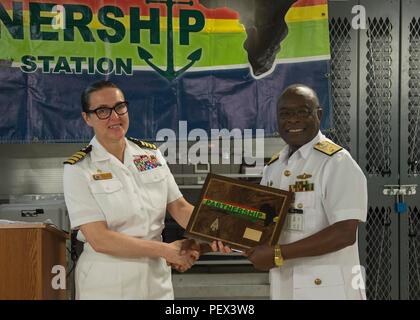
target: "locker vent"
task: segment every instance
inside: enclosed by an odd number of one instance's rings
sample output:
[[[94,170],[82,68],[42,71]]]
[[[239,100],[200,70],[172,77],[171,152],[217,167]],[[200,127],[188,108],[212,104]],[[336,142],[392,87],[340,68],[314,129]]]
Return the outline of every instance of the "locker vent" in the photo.
[[[408,102],[409,100],[408,109],[408,175],[412,176],[420,174],[420,97],[420,19],[413,19],[410,24],[409,51],[409,84]]]
[[[332,140],[350,152],[350,112],[351,84],[350,80],[351,70],[351,49],[350,45],[351,41],[351,24],[347,18],[331,18],[330,23],[331,62],[331,76],[330,74],[332,93],[332,128],[325,133]]]
[[[389,19],[378,18],[369,18],[367,29],[367,54],[366,77],[367,85],[366,90],[367,96],[366,101],[366,136],[367,140],[366,147],[366,172],[371,176],[391,176],[391,111],[392,105],[391,100],[392,78],[397,76],[393,74],[391,67],[392,65],[392,36],[391,32],[393,27]]]
[[[391,300],[391,280],[392,276],[391,271],[391,216],[391,208],[377,207],[369,207],[366,225],[366,282],[366,293],[368,299],[377,300]]]
[[[416,207],[410,207],[409,210],[409,300],[420,300],[420,210]]]

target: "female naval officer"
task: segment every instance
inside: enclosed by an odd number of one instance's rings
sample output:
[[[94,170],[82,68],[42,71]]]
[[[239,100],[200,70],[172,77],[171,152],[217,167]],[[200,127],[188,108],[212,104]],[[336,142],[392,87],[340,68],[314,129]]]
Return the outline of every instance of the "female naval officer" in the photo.
[[[82,115],[87,125],[93,128],[95,135],[88,146],[75,154],[64,163],[64,194],[72,229],[79,229],[78,239],[85,242],[83,252],[78,261],[75,274],[76,290],[76,299],[174,299],[170,265],[182,272],[190,268],[199,255],[198,250],[193,250],[191,246],[181,252],[182,240],[164,244],[161,239],[166,209],[182,228],[186,227],[194,207],[184,199],[162,155],[155,145],[125,137],[129,126],[128,105],[121,90],[114,84],[108,81],[99,81],[86,88],[82,95]],[[221,243],[212,243],[212,249],[227,252],[231,251]]]

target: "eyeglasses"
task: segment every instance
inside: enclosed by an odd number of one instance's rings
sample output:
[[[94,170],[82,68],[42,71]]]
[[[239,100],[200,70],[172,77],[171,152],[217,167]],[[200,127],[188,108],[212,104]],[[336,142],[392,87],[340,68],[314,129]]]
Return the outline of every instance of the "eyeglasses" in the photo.
[[[321,108],[310,109],[306,108],[300,108],[302,109],[292,110],[282,110],[278,112],[278,115],[280,120],[289,119],[293,117],[302,118],[307,118],[313,114],[315,110],[316,111],[321,110]]]
[[[86,111],[86,113],[95,113],[99,119],[103,120],[108,119],[111,115],[113,110],[119,115],[123,115],[127,113],[128,111],[128,103],[127,101],[123,101],[115,104],[114,107],[108,107],[102,106],[95,109]]]

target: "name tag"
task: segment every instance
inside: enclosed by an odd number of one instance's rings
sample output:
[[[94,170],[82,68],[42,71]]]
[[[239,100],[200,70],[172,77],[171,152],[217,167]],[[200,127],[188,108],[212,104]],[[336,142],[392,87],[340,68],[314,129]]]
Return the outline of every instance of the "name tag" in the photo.
[[[100,172],[102,173],[97,173],[92,175],[93,179],[96,180],[105,180],[112,179],[112,173],[110,172],[102,172],[104,173]]]
[[[285,227],[287,230],[300,231],[304,231],[304,214],[298,213],[290,213],[286,215]]]

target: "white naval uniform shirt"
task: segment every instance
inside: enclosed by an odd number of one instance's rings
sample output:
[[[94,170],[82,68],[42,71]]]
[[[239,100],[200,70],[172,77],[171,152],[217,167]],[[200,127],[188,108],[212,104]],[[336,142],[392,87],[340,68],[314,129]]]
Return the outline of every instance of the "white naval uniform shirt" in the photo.
[[[303,146],[288,159],[289,146],[285,147],[279,154],[279,159],[264,168],[261,184],[287,190],[304,174],[311,175],[308,182],[314,184],[313,191],[295,192],[294,208],[303,210],[303,228],[296,228],[285,224],[279,241],[280,244],[292,243],[316,233],[337,222],[350,219],[355,219],[365,222],[367,213],[367,183],[363,172],[347,151],[343,149],[331,156],[314,149],[315,144],[323,140],[331,141],[319,132],[313,140]],[[286,260],[281,268],[271,268],[270,273],[271,299],[365,299],[364,283],[360,281],[360,266],[357,239],[355,244],[338,251],[315,257],[308,257]],[[352,285],[352,279],[355,286],[355,290]]]
[[[182,197],[181,193],[162,155],[159,150],[144,149],[126,139],[126,145],[123,163],[106,151],[95,137],[91,140],[92,150],[84,159],[72,165],[65,165],[64,172],[64,195],[69,214],[72,230],[84,224],[97,221],[106,221],[108,229],[135,237],[160,241],[163,228],[167,204]],[[76,290],[80,299],[114,298],[119,299],[157,299],[162,298],[169,299],[173,298],[173,293],[170,269],[163,258],[153,258],[125,259],[95,252],[89,244],[85,243],[83,252],[78,262],[76,270]],[[144,170],[145,166],[137,168],[139,158],[144,160],[146,156],[156,156],[160,166]],[[112,179],[95,180],[92,176],[98,172],[111,173]],[[80,231],[78,235],[79,240],[86,241]]]

